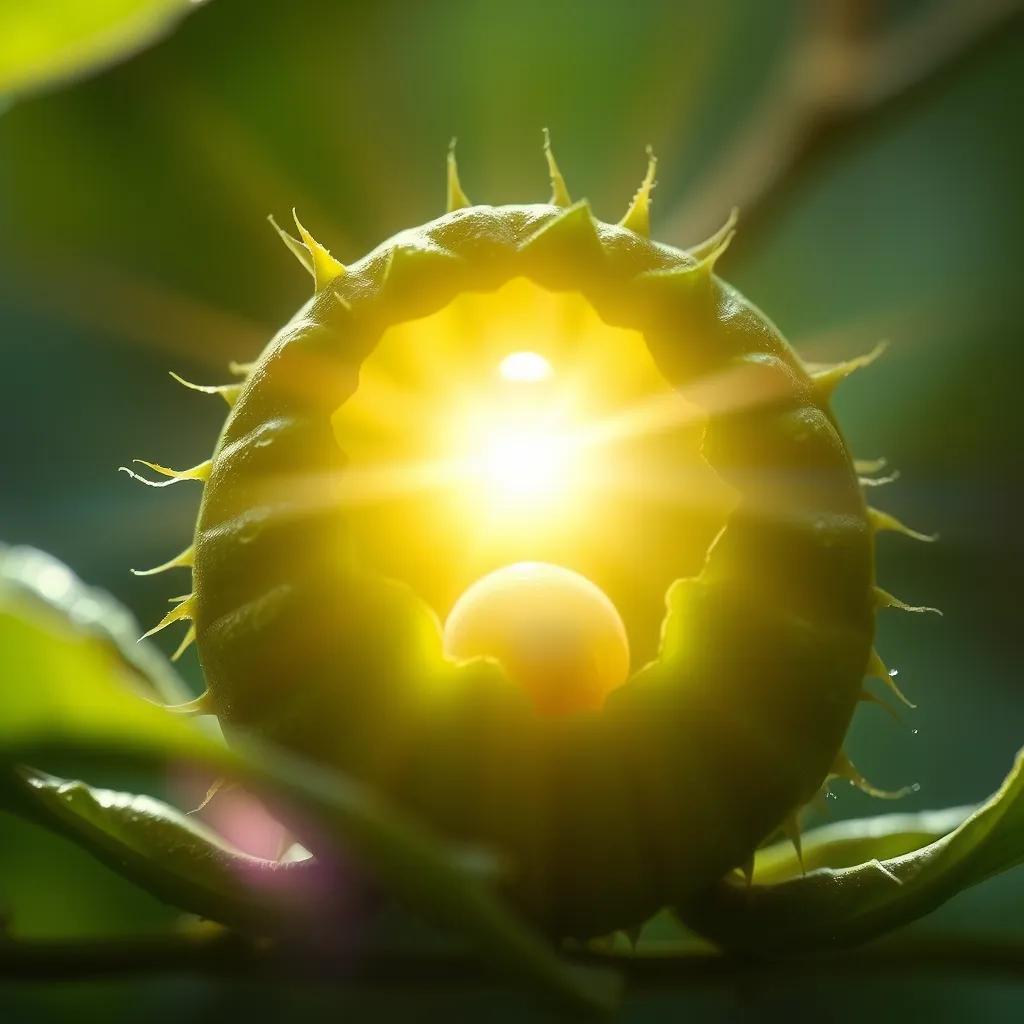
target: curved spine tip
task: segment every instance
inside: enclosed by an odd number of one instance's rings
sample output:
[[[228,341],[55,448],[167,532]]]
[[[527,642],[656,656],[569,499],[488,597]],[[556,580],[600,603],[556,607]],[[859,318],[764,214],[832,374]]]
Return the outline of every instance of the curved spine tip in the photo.
[[[267,218],[269,222],[290,252],[294,255],[306,271],[315,276],[314,266],[310,253],[300,240],[296,238],[280,226],[273,215],[269,214]]]
[[[577,255],[602,259],[603,252],[597,226],[590,210],[588,202],[584,199],[566,208],[546,221],[519,245],[519,251],[526,253],[551,247],[555,249],[567,247]]]
[[[152,628],[145,633],[139,638],[140,642],[152,636],[172,624],[179,621],[194,618],[194,599],[189,598],[173,608]]]
[[[938,540],[938,534],[926,534],[915,530],[907,526],[900,520],[890,514],[876,508],[869,506],[867,510],[869,523],[875,533],[886,532],[896,532],[915,540],[930,543]]]
[[[170,376],[178,383],[190,390],[209,395],[218,394],[225,400],[229,407],[233,407],[242,389],[242,384],[214,385],[198,385],[185,379],[173,371],[169,371]]]
[[[688,249],[689,254],[700,263],[704,263],[710,256],[712,268],[714,263],[728,247],[734,235],[739,215],[739,207],[732,207],[726,220],[721,227],[706,239]]]
[[[883,340],[878,342],[869,352],[851,359],[822,367],[812,372],[812,378],[815,388],[820,396],[827,400],[839,384],[853,373],[874,363],[888,349],[888,342]]]
[[[456,147],[457,139],[453,137],[449,145],[446,162],[447,179],[446,202],[446,209],[448,213],[473,205],[462,188],[458,172],[456,153]]]
[[[548,168],[552,191],[549,203],[561,207],[568,207],[573,204],[563,176],[559,168],[552,149],[549,130],[546,126],[543,130],[543,148]]]
[[[220,792],[235,788],[235,784],[224,778],[219,778],[210,785],[204,797],[198,806],[187,812],[188,816],[202,812]],[[207,696],[205,692],[200,699]]]
[[[345,266],[332,256],[327,248],[320,244],[301,223],[298,218],[296,211],[293,207],[293,218],[303,244],[308,252],[311,265],[309,269],[314,279],[314,289],[317,294],[338,277],[347,272]]]
[[[857,479],[862,487],[881,487],[892,483],[898,480],[901,474],[899,470],[893,470],[890,474],[880,477],[861,476]]]
[[[185,567],[191,568],[194,564],[194,545],[191,545],[183,551],[166,562],[152,568],[144,570],[130,569],[132,574],[138,576],[150,576],[159,574],[174,568]]]
[[[918,783],[914,783],[895,790],[883,790],[870,783],[855,766],[844,751],[840,751],[836,756],[830,769],[830,775],[844,779],[866,794],[876,798],[888,800],[900,799],[921,789]]]
[[[654,155],[652,147],[648,146],[646,150],[648,161],[646,173],[619,225],[632,231],[644,237],[650,237],[650,210],[651,194],[656,184],[655,176],[658,158]]]
[[[188,649],[195,641],[196,637],[196,628],[194,624],[190,624],[184,638],[170,658],[171,662],[177,662]]]
[[[855,459],[853,463],[856,473],[863,475],[868,475],[879,472],[887,466],[887,459],[882,457],[875,459]]]
[[[942,611],[938,608],[927,606],[914,606],[907,603],[881,588],[876,586],[874,590],[875,604],[876,609],[891,608],[907,612],[920,613],[930,613],[942,616]]]
[[[873,648],[869,657],[869,661],[865,671],[866,676],[882,680],[896,698],[908,708],[912,710],[916,709],[917,705],[909,700],[895,681],[895,671],[889,669],[881,658],[877,650]],[[885,707],[884,702],[878,701]]]
[[[135,480],[151,487],[166,487],[184,480],[196,480],[204,482],[208,479],[212,466],[212,460],[206,460],[202,463],[188,469],[179,471],[146,460],[136,459],[132,461],[144,466],[170,479],[163,481],[153,481],[124,466],[118,467],[119,471],[123,471]]]
[[[858,698],[859,702],[864,703],[872,703],[884,709],[895,721],[901,725],[905,725],[904,720],[896,709],[880,697],[869,690],[865,687],[861,691]]]
[[[699,266],[706,276],[710,277],[718,261],[729,247],[736,234],[735,229],[729,229],[722,237],[718,245],[705,255],[700,261]]]
[[[166,711],[187,717],[214,714],[211,703],[209,689],[199,696],[189,701],[180,704],[164,706]]]

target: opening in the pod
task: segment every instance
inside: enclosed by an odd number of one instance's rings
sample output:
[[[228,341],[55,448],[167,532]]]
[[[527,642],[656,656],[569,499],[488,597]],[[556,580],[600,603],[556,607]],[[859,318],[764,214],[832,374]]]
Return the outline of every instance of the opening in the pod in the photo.
[[[489,630],[504,618],[510,636],[529,622],[534,642],[515,640],[524,658],[537,658],[567,677],[570,663],[603,658],[597,688],[656,657],[669,583],[699,571],[709,544],[724,522],[734,496],[699,454],[706,413],[687,398],[683,383],[665,380],[640,332],[606,325],[580,293],[552,293],[524,279],[514,279],[493,293],[463,293],[435,314],[389,327],[362,365],[357,390],[335,415],[334,432],[348,458],[347,515],[357,556],[367,568],[408,583],[445,622],[474,595],[489,594]],[[581,707],[594,698],[590,683],[580,683]],[[494,594],[497,583],[515,589],[516,598]]]

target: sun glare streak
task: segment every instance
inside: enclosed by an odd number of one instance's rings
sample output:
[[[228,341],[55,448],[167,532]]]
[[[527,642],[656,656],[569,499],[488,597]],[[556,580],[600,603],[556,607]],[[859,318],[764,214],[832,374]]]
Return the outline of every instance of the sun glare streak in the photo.
[[[572,515],[571,505],[588,493],[634,493],[660,502],[705,507],[717,498],[702,493],[699,472],[676,472],[672,480],[644,480],[644,470],[608,460],[610,449],[699,424],[708,415],[756,407],[776,399],[786,386],[784,377],[762,367],[740,367],[696,381],[687,388],[654,395],[594,419],[578,413],[567,396],[556,392],[539,403],[530,387],[539,373],[552,374],[551,364],[536,352],[514,352],[498,363],[499,376],[515,385],[510,393],[460,408],[449,416],[441,439],[445,455],[352,465],[335,479],[297,486],[291,496],[316,500],[316,494],[341,507],[393,500],[432,490],[451,488],[473,494],[477,512],[487,511],[489,524],[518,517],[528,524]],[[427,406],[431,396],[417,397],[415,392],[385,379],[374,392],[376,411],[391,424],[401,421],[413,425],[438,414]]]
[[[565,467],[565,449],[550,435],[535,428],[498,433],[489,441],[482,462],[482,468],[490,489],[504,499],[511,501],[534,500],[550,496],[558,486]]]
[[[672,392],[655,395],[587,425],[576,441],[581,446],[599,446],[663,433],[700,422],[707,416],[756,408],[785,395],[788,383],[784,376],[762,367],[744,366],[701,378],[687,387]]]
[[[25,287],[19,289],[19,298],[48,313],[56,312],[70,323],[99,329],[105,337],[123,340],[169,354],[177,359],[206,364],[214,371],[226,376],[227,363],[233,358],[246,357],[258,352],[274,332],[238,313],[203,303],[159,284],[133,275],[123,268],[100,267],[73,253],[65,253],[57,260],[76,269],[65,278],[60,289],[37,287],[38,283],[48,279],[41,271],[25,278]]]
[[[432,315],[389,327],[360,368],[358,389],[335,413],[333,431],[348,460],[340,472],[289,481],[286,517],[310,506],[333,507],[350,522],[356,550],[367,565],[410,584],[439,615],[451,608],[470,582],[511,564],[540,561],[567,567],[593,581],[619,608],[640,661],[656,655],[666,587],[677,577],[698,572],[709,546],[735,502],[734,486],[720,478],[700,455],[700,435],[707,416],[770,403],[792,380],[785,370],[771,365],[742,365],[674,389],[660,372],[641,332],[604,324],[584,296],[547,291],[521,278],[491,293],[465,293]],[[761,488],[770,498],[786,491],[775,486]]]

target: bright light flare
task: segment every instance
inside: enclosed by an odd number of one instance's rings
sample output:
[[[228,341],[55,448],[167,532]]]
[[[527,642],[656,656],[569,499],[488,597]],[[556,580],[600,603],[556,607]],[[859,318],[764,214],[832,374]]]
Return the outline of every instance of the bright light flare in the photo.
[[[534,383],[546,380],[552,376],[553,371],[550,363],[544,356],[532,351],[518,351],[510,354],[503,359],[498,368],[500,376],[507,381],[516,382]]]
[[[480,406],[465,418],[460,428],[469,452],[468,467],[492,513],[509,525],[517,518],[536,519],[529,514],[541,510],[547,514],[553,511],[556,501],[571,490],[570,481],[576,474],[579,453],[570,443],[570,424],[566,408],[552,403],[552,392],[548,388],[538,391],[535,386],[553,378],[553,368],[545,357],[534,351],[513,351],[502,359],[497,367],[498,374],[509,387],[491,396],[491,403]]]
[[[565,441],[556,434],[535,426],[499,429],[489,438],[481,458],[481,467],[489,495],[502,501],[518,504],[551,500],[562,490],[569,467],[569,454]]]

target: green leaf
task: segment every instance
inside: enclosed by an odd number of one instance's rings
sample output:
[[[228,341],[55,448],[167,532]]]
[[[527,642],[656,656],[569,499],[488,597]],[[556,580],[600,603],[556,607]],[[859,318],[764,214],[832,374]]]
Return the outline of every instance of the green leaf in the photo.
[[[118,634],[116,609],[108,597],[87,608],[69,595],[88,593],[63,566],[44,556],[16,549],[0,550],[0,780],[21,763],[43,763],[51,756],[69,753],[105,764],[159,766],[180,761],[200,762],[258,791],[290,816],[308,821],[320,836],[359,859],[401,904],[469,940],[479,955],[507,973],[578,1006],[607,1011],[617,1000],[621,981],[615,972],[568,963],[542,938],[510,911],[496,893],[497,872],[492,859],[445,842],[362,784],[257,741],[235,741],[230,748],[194,723],[146,699],[151,682],[112,638]],[[6,806],[81,842],[83,846],[159,896],[194,911],[200,896],[210,917],[228,922],[249,911],[239,904],[253,897],[230,883],[222,889],[216,881],[225,864],[198,866],[195,861],[204,848],[195,829],[184,836],[181,815],[166,816],[155,801],[145,804],[146,814],[120,813],[117,793],[72,787],[61,804],[47,785],[26,794],[8,783],[0,797]],[[168,859],[167,852],[177,838],[187,843]]]
[[[151,693],[151,680],[130,663],[115,638],[126,625],[124,618],[110,617],[111,600],[96,601],[63,565],[22,549],[11,549],[0,552],[0,761],[17,762],[45,756],[59,749],[88,755],[97,753],[151,762],[171,758],[199,759],[226,769],[237,760],[226,747],[187,720],[146,699]]]
[[[10,1],[0,4],[0,96],[19,94],[74,77],[129,56],[170,30],[179,19],[200,5],[201,0],[37,0]]]
[[[0,805],[75,842],[111,869],[173,906],[244,930],[293,925],[301,916],[309,916],[315,900],[325,900],[327,879],[320,878],[312,861],[280,863],[250,856],[227,843],[200,822],[151,797],[91,787],[82,782],[65,780],[28,768],[16,769],[10,785],[0,786]]]
[[[772,844],[758,851],[755,859],[754,880],[760,885],[777,883],[823,868],[841,868],[854,867],[870,860],[893,858],[916,850],[952,832],[977,808],[975,804],[941,810],[916,813],[895,813],[828,824],[806,832],[802,837],[802,860],[788,840]]]
[[[192,696],[158,647],[147,640],[139,640],[142,631],[134,617],[106,592],[86,585],[61,562],[49,554],[30,547],[5,547],[0,544],[0,594],[7,595],[9,600],[36,606],[42,612],[49,610],[61,620],[67,621],[76,632],[94,637],[106,647],[161,701],[170,704],[185,702]]]
[[[733,876],[678,909],[680,916],[689,926],[727,949],[779,954],[848,946],[868,941],[930,912],[961,891],[1024,862],[1024,755],[1022,751],[1002,787],[983,805],[945,835],[920,848],[890,856],[918,838],[942,827],[957,810],[919,816],[885,816],[903,820],[888,832],[883,824],[878,835],[870,836],[871,825],[858,837],[855,825],[812,842],[819,856],[829,856],[829,846],[840,859],[854,855],[871,859],[854,867],[822,868],[773,884],[755,884],[749,887]]]

